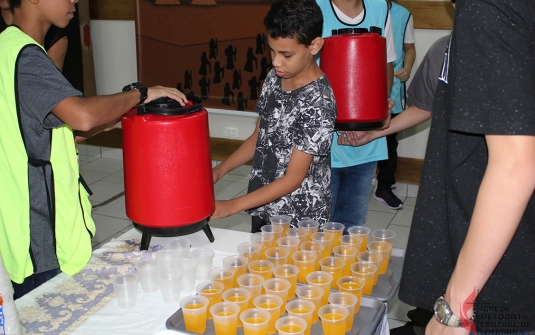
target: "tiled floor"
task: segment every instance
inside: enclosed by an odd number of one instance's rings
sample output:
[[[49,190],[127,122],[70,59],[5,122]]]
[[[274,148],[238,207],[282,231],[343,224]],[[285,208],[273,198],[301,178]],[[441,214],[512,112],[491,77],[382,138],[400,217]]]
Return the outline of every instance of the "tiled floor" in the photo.
[[[133,227],[125,214],[122,150],[97,147],[86,145],[79,145],[81,174],[92,189],[93,194],[90,198],[93,205],[93,215],[98,231],[93,239],[93,247],[97,248],[111,239],[119,236]],[[413,185],[399,184],[393,192],[404,202],[403,209],[398,211],[391,210],[371,197],[368,210],[367,225],[372,230],[384,228],[390,229],[396,232],[394,247],[405,248],[406,246],[416,198],[418,187]],[[243,166],[231,172],[224,177],[215,185],[215,194],[217,199],[230,199],[246,193],[250,166]],[[408,319],[406,314],[412,307],[399,301],[397,295],[388,302],[388,313],[390,329],[404,324]],[[244,213],[239,213],[230,217],[213,221],[209,224],[214,227],[242,231],[246,232],[250,231],[250,216]]]

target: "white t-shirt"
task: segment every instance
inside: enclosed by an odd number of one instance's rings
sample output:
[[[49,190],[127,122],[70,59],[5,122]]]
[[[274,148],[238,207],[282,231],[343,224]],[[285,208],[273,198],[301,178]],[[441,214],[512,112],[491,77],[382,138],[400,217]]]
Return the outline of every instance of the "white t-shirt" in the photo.
[[[397,57],[394,45],[394,40],[392,32],[391,21],[390,14],[389,14],[386,21],[385,28],[383,35],[386,39],[387,45],[387,62],[391,62],[396,61]],[[346,24],[351,25],[355,25],[359,23],[363,20],[364,9],[360,14],[353,18],[351,18],[344,13],[333,3],[331,3],[334,9],[337,16],[340,20]],[[405,43],[415,43],[413,42],[407,42],[407,38],[405,38]],[[412,36],[413,41],[415,36]]]

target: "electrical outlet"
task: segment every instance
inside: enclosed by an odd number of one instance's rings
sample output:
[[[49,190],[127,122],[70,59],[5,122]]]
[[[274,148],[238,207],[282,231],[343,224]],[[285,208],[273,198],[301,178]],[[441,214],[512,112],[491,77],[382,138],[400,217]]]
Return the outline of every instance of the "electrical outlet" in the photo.
[[[225,127],[225,137],[231,137],[235,138],[239,137],[238,128],[230,127]]]

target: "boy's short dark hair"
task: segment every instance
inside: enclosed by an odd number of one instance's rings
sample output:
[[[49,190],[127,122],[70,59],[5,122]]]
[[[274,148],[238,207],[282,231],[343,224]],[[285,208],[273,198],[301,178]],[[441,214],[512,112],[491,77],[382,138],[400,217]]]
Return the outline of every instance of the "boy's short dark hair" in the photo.
[[[323,24],[323,16],[320,8],[315,0],[275,0],[272,4],[264,20],[264,24],[270,37],[274,39],[281,38],[295,38],[301,44],[309,46],[315,38],[322,36]]]
[[[7,0],[9,1],[11,6],[10,7],[10,8],[14,9],[12,8],[17,8],[21,6],[21,0]]]

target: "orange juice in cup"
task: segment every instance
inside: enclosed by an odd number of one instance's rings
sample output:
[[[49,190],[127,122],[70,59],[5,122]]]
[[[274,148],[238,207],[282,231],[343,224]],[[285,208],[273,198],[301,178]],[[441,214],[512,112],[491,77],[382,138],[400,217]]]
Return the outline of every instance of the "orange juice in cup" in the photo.
[[[345,335],[347,318],[350,317],[348,309],[346,307],[329,304],[321,307],[318,313],[321,319],[322,324],[323,334],[334,335]]]
[[[180,301],[180,305],[182,310],[185,324],[187,331],[202,334],[206,331],[206,327],[207,307],[209,303],[208,298],[200,295],[194,295],[192,296],[188,296],[184,298]]]
[[[311,272],[315,270],[316,259],[317,257],[316,252],[300,250],[295,252],[292,256],[294,265],[296,265],[299,269],[298,278],[297,276],[297,281],[302,283],[306,283],[306,276]]]
[[[293,299],[295,295],[296,286],[297,282],[297,277],[299,272],[299,268],[292,264],[286,264],[277,266],[273,270],[273,274],[275,278],[281,278],[285,279],[290,282],[291,286],[287,296],[289,300]]]
[[[270,313],[271,317],[268,323],[268,334],[272,334],[277,332],[275,325],[276,321],[279,319],[281,312],[281,307],[284,301],[279,296],[271,294],[264,294],[255,298],[253,302],[256,308],[260,308],[266,310]]]

